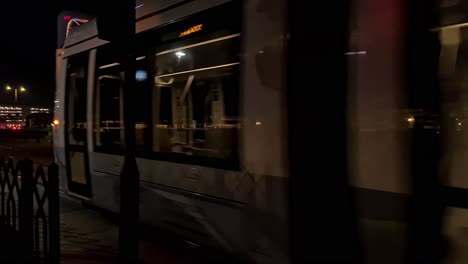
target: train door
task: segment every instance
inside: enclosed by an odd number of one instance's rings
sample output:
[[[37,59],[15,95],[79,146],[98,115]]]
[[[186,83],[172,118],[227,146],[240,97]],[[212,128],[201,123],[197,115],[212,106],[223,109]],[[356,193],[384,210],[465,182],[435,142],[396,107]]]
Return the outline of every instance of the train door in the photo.
[[[89,53],[85,52],[71,57],[68,60],[66,78],[66,101],[65,108],[66,116],[65,147],[67,163],[67,179],[69,191],[76,194],[89,197],[91,193],[89,166],[89,160],[87,148],[88,139],[87,130],[88,126],[87,113],[88,96],[87,89],[88,71]]]

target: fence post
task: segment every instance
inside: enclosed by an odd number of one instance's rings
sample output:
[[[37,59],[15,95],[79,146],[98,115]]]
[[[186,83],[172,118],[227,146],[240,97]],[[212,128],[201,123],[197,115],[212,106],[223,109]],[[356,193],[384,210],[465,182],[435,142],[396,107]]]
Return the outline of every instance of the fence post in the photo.
[[[32,263],[33,259],[33,250],[34,246],[33,237],[33,164],[32,160],[25,159],[20,168],[21,174],[21,180],[20,201],[19,206],[20,210],[19,228],[21,240],[21,244],[23,249],[22,253],[23,263]]]
[[[48,186],[49,190],[46,191],[48,192],[49,214],[49,260],[51,264],[60,264],[60,218],[59,195],[58,166],[53,162],[48,168]]]
[[[0,213],[0,224],[3,225],[6,223],[5,216],[6,216],[5,207],[6,209],[5,196],[6,175],[8,175],[6,162],[4,158],[1,158],[0,163],[0,178],[1,176],[0,186],[1,190],[0,191],[0,208],[1,206]]]

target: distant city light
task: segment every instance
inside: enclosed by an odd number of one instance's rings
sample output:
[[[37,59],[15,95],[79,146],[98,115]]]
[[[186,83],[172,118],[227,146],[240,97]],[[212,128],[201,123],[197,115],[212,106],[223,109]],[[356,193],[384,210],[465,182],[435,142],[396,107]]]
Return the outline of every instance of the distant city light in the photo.
[[[463,124],[460,122],[457,124],[460,126]]]
[[[258,121],[254,124],[256,124],[256,126],[261,126],[262,124],[262,122]]]
[[[50,109],[46,108],[30,108],[30,112],[33,113],[50,113]]]
[[[414,117],[410,117],[406,120],[409,122],[414,122],[415,120],[415,118]]]
[[[50,114],[52,110],[46,107],[36,107],[20,106],[16,106],[0,105],[0,117],[6,122],[14,123],[21,122],[25,121],[27,116],[30,114]]]

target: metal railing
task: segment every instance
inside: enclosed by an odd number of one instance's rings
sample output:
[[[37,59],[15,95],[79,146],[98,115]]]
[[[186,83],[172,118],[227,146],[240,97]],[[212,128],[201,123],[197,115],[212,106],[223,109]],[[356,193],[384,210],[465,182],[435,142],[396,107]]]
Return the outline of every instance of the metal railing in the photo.
[[[1,252],[4,254],[16,254],[18,255],[9,257],[21,263],[60,263],[60,241],[58,167],[56,164],[52,164],[45,170],[43,166],[38,166],[34,171],[34,166],[32,161],[27,159],[16,162],[11,158],[7,160],[2,158],[0,161],[0,225],[8,240],[21,249],[16,252]]]

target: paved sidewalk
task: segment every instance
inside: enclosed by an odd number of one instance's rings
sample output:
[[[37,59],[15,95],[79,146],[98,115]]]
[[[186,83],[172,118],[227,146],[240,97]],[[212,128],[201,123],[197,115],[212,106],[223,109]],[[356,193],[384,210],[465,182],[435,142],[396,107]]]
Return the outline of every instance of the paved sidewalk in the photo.
[[[74,264],[79,263],[91,264],[98,263],[116,263],[118,252],[118,225],[108,217],[94,210],[82,206],[80,202],[61,194],[61,262]],[[171,243],[161,240],[140,240],[140,257],[143,263],[187,264],[196,264],[219,263],[219,261],[215,261],[209,256],[202,256],[204,252],[191,251],[186,248],[178,247]]]
[[[61,213],[61,247],[62,263],[114,263],[117,255],[118,243],[118,227],[103,217],[98,213],[83,207],[74,201],[66,200],[70,198],[62,198],[60,203],[65,204]]]

